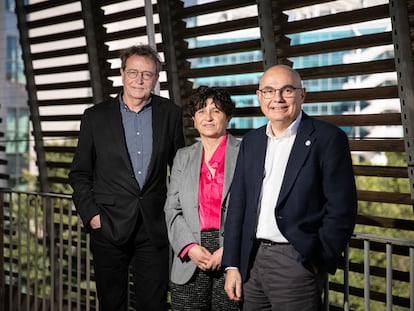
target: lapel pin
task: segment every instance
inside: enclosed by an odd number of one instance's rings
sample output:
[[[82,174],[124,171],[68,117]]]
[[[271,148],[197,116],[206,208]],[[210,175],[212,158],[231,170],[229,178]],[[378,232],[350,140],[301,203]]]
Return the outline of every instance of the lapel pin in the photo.
[[[311,141],[310,140],[306,140],[305,145],[306,146],[310,146],[311,145]]]

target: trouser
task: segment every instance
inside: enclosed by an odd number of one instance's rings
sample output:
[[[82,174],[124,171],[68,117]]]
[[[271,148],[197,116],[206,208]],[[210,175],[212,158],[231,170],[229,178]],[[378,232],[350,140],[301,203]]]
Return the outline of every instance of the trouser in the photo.
[[[128,242],[123,245],[114,245],[103,236],[100,229],[91,231],[91,249],[93,256],[94,270],[99,302],[99,311],[124,311],[128,310],[129,299],[128,294],[128,284],[130,268],[132,268],[135,293],[136,311],[162,311],[167,310],[167,295],[169,275],[169,251],[168,246],[162,249],[158,249],[151,244],[142,222],[137,225],[135,233]]]
[[[326,273],[319,273],[314,266],[310,265],[306,267],[302,264],[300,255],[291,244],[279,244],[267,245],[262,243],[257,246],[257,252],[250,273],[250,277],[243,285],[244,298],[243,309],[245,311],[261,310],[278,311],[295,311],[299,310],[304,311],[320,311],[322,306],[321,298],[324,281],[327,276]]]

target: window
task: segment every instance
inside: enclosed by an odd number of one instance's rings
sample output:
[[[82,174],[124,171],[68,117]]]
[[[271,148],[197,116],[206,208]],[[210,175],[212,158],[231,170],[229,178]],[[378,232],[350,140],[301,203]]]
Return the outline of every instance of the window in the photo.
[[[19,109],[13,108],[7,108],[6,134],[6,138],[7,142],[6,147],[6,153],[23,153],[28,152],[29,121],[29,114],[28,109],[24,108]]]
[[[25,79],[24,74],[23,63],[21,55],[21,49],[17,37],[9,36],[7,38],[6,73],[6,79],[12,83],[25,84]]]
[[[6,10],[12,13],[16,12],[15,11],[15,6],[16,8],[15,2],[17,1],[13,0],[6,0],[5,3]],[[26,5],[28,4],[28,0],[24,0],[23,2],[25,6]]]
[[[6,0],[5,2],[6,10],[10,12],[14,13],[15,9],[15,1],[13,0]]]
[[[6,152],[8,163],[8,173],[10,176],[10,184],[12,187],[19,184],[23,168],[28,168],[28,157],[29,145],[28,141],[29,137],[29,112],[27,108],[22,108],[18,109],[14,108],[7,108],[6,127]]]

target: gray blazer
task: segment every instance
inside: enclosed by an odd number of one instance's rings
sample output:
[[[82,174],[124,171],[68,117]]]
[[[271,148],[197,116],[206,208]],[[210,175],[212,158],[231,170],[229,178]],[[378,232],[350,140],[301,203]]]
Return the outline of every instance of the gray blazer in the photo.
[[[196,270],[196,266],[191,260],[187,261],[183,261],[179,256],[180,252],[188,245],[192,243],[200,244],[199,200],[198,202],[199,182],[203,148],[201,142],[197,142],[192,145],[178,150],[174,160],[165,208],[165,213],[168,235],[170,243],[174,252],[171,274],[171,281],[177,284],[184,284],[190,280]],[[224,179],[220,228],[220,245],[223,245],[224,222],[226,217],[229,193],[235,167],[240,142],[234,137],[229,134],[226,149],[224,172]]]

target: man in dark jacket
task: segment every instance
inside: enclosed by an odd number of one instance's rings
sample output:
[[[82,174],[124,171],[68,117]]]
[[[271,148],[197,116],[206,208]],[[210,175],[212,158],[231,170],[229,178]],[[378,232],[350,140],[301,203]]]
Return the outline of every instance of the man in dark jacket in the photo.
[[[121,72],[123,89],[117,97],[87,109],[82,118],[77,150],[74,157],[69,176],[70,183],[74,191],[73,200],[78,213],[90,234],[95,276],[99,300],[100,310],[127,310],[128,302],[128,285],[129,265],[131,264],[134,276],[137,310],[165,310],[169,276],[168,271],[169,249],[163,208],[166,197],[167,166],[172,164],[177,149],[184,146],[184,140],[181,109],[168,99],[152,94],[161,70],[161,62],[157,53],[150,46],[143,45],[129,47],[121,52]]]

